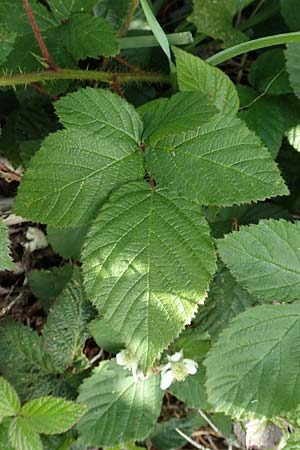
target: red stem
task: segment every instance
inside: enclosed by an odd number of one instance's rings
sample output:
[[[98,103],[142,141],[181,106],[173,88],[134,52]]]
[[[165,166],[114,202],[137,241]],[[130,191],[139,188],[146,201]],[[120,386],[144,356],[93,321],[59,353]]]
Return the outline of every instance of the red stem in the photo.
[[[49,67],[49,69],[53,71],[57,71],[57,68],[53,61],[53,60],[48,50],[42,37],[39,29],[35,19],[28,0],[23,0],[23,4],[30,23],[35,36],[40,48],[42,54]]]

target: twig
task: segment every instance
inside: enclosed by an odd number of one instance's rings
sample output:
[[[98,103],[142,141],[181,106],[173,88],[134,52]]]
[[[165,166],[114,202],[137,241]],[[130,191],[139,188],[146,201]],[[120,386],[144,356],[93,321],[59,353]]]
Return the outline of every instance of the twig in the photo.
[[[29,85],[39,93],[46,96],[52,100],[52,101],[56,101],[60,98],[58,96],[52,95],[40,86],[39,84],[35,83],[31,83],[31,85]]]
[[[221,432],[209,418],[199,407],[198,411],[201,416],[214,431],[219,434],[219,436],[224,438],[224,436]]]
[[[131,64],[127,61],[119,56],[115,56],[114,59],[121,64],[124,65],[134,72],[137,72],[144,73],[144,71],[138,67]]]
[[[101,348],[99,352],[100,353],[97,353],[94,357],[89,360],[89,364],[92,365],[99,359],[102,357],[103,353],[103,348]]]
[[[8,167],[2,162],[0,162],[0,178],[3,178],[7,183],[14,181],[20,182],[22,177],[21,176],[21,175],[15,172]]]
[[[42,54],[45,60],[48,65],[49,69],[53,71],[57,71],[57,67],[54,63],[52,58],[46,46],[32,11],[28,0],[23,0],[23,4],[30,23],[41,51]]]
[[[176,432],[184,438],[188,442],[196,448],[200,450],[211,450],[206,447],[200,444],[192,439],[178,428],[175,428]]]
[[[139,0],[132,0],[132,2],[130,10],[126,20],[119,33],[119,37],[123,37],[126,33],[132,20],[136,10],[139,5]]]

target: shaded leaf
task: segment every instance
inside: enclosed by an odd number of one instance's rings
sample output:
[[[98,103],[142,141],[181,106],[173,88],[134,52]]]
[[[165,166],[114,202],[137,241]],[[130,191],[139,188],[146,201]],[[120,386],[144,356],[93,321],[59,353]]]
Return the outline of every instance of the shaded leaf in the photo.
[[[109,446],[128,441],[129,439],[142,440],[148,436],[159,414],[162,400],[163,392],[159,387],[159,376],[151,376],[143,381],[135,381],[130,372],[117,365],[115,360],[103,362],[95,369],[91,377],[86,379],[80,389],[79,401],[87,405],[89,409],[85,416],[79,421],[78,428],[81,442],[97,446]]]
[[[84,343],[90,334],[86,326],[93,316],[93,309],[87,301],[83,290],[82,281],[82,277],[79,269],[75,268],[72,278],[64,288],[59,297],[50,310],[48,315],[46,324],[43,329],[43,334],[46,347],[52,358],[54,364],[57,371],[62,372],[78,360],[83,360],[84,356],[82,352]]]

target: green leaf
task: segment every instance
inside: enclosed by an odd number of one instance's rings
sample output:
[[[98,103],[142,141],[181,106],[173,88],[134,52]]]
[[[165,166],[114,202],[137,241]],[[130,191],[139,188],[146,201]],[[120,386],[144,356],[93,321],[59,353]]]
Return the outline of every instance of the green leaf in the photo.
[[[142,440],[148,436],[160,412],[161,403],[163,392],[159,387],[159,376],[149,376],[145,381],[135,381],[130,372],[117,365],[115,360],[103,362],[95,369],[91,377],[86,379],[80,388],[80,394],[78,400],[89,407],[88,411],[78,424],[80,439],[83,443],[96,446],[109,446],[128,441],[132,439],[137,440]]]
[[[63,290],[51,309],[48,315],[46,324],[43,329],[43,334],[46,347],[51,356],[56,369],[60,372],[64,372],[69,367],[78,360],[82,360],[84,356],[82,352],[85,340],[90,336],[87,327],[88,322],[93,318],[93,309],[86,299],[83,290],[81,271],[75,267],[72,279]]]
[[[292,89],[290,85],[285,65],[284,51],[281,49],[273,49],[263,52],[251,65],[248,77],[250,83],[257,91],[270,94],[277,95],[291,93]]]
[[[47,394],[52,391],[56,383],[52,362],[44,347],[41,337],[27,326],[25,326],[18,322],[14,322],[10,320],[1,321],[0,332],[0,364],[1,370],[6,379],[12,384],[22,399],[25,399]]]
[[[204,332],[207,331],[211,337],[215,339],[226,325],[238,314],[259,303],[258,299],[250,294],[238,284],[229,271],[224,265],[221,264],[210,287],[208,297],[204,305],[199,308],[196,318],[194,320],[198,329]]]
[[[28,425],[36,432],[50,435],[62,433],[68,430],[75,425],[78,421],[85,413],[87,409],[84,405],[62,399],[62,398],[48,396],[48,397],[37,398],[26,403],[22,409],[22,414]]]
[[[239,30],[233,26],[233,17],[234,11],[228,7],[228,0],[193,0],[193,13],[188,19],[196,26],[198,33],[202,33],[215,39],[223,41],[225,46],[231,46],[247,40],[247,37]]]
[[[72,258],[76,259],[80,259],[81,251],[89,226],[85,225],[77,227],[59,228],[47,226],[47,235],[48,241],[54,251],[64,258],[67,259]]]
[[[264,305],[249,309],[237,316],[222,333],[219,340],[212,348],[205,363],[207,368],[207,381],[208,399],[215,409],[232,415],[239,416],[244,413],[254,413],[261,416],[271,417],[278,416],[297,407],[300,401],[300,392],[298,386],[298,382],[300,374],[299,367],[300,348],[299,348],[300,304],[294,305]]]
[[[141,133],[141,121],[133,108],[115,94],[102,90],[85,89],[67,96],[56,105],[58,113],[62,121],[68,129],[50,135],[44,142],[40,151],[34,156],[21,184],[15,204],[15,211],[24,217],[29,217],[34,220],[56,226],[72,226],[88,224],[92,219],[111,190],[126,182],[142,178],[144,174],[142,163],[142,154],[136,141]]]
[[[16,35],[16,34],[7,29],[5,26],[1,26],[0,37],[0,64],[2,64],[6,59],[6,58],[12,50]]]
[[[14,270],[15,266],[11,259],[9,255],[9,247],[8,232],[7,227],[4,222],[0,219],[0,271],[5,270]]]
[[[125,346],[121,339],[117,334],[115,330],[112,331],[111,325],[107,323],[99,317],[90,322],[88,327],[92,336],[97,344],[99,346],[103,348],[107,351],[111,353],[116,353],[124,348]]]
[[[128,184],[115,193],[105,205],[95,221],[87,238],[83,254],[83,265],[86,291],[88,296],[99,310],[101,316],[117,333],[138,359],[143,369],[149,368],[159,352],[169,344],[192,317],[197,309],[198,304],[204,297],[210,280],[215,270],[215,258],[207,224],[197,205],[163,189],[152,189],[144,182]]]
[[[281,110],[275,99],[273,97],[265,96],[256,101],[244,111],[241,112],[240,117],[246,122],[247,126],[259,136],[263,143],[271,153],[274,159],[276,157],[281,146],[284,131],[284,119],[282,115]]]
[[[217,113],[217,109],[211,105],[208,97],[199,92],[180,92],[168,99],[161,98],[145,104],[138,110],[143,119],[144,125],[143,139],[148,139],[151,135],[151,139],[172,133],[176,134],[182,131],[192,130],[196,127],[206,122]]]
[[[68,18],[71,14],[75,13],[84,12],[88,12],[88,13],[92,12],[93,7],[95,4],[96,0],[48,0],[49,5],[54,16],[58,20],[62,21]]]
[[[7,29],[19,35],[22,35],[26,33],[31,32],[32,34],[32,29],[29,21],[24,7],[18,2],[12,2],[9,0],[1,0],[0,9],[0,21],[1,25],[5,25]],[[30,6],[40,30],[40,31],[44,31],[56,25],[57,25],[57,21],[50,15],[46,7],[40,3],[33,0],[29,0]]]
[[[300,448],[300,430],[297,430],[293,431],[287,440],[285,445],[284,450],[299,450]]]
[[[2,377],[0,377],[0,417],[11,416],[17,415],[21,409],[21,405],[20,400],[16,392],[12,386]]]
[[[139,116],[132,106],[115,94],[107,90],[99,89],[86,88],[65,96],[55,104],[56,111],[62,124],[68,129],[75,131],[81,129],[85,135],[96,135],[103,138],[120,139],[125,142],[127,138],[135,143],[139,144],[142,133],[142,123]]]
[[[14,449],[13,449],[9,442],[9,436],[8,436],[11,419],[9,418],[5,418],[1,420],[0,425],[0,446],[1,450],[16,450]]]
[[[43,450],[43,446],[41,440],[39,436],[32,428],[27,422],[26,420],[21,417],[16,417],[11,423],[9,431],[9,439],[11,444],[15,450]]]
[[[111,24],[101,17],[96,17],[89,14],[81,13],[74,14],[68,19],[68,23],[63,27],[64,43],[68,51],[77,61],[81,59],[86,59],[87,57],[96,58],[103,56],[107,57],[117,55],[119,48],[118,36]]]
[[[54,299],[61,293],[65,286],[70,280],[73,272],[73,268],[70,264],[66,264],[60,268],[54,267],[48,270],[33,270],[29,272],[27,277],[30,288],[35,296],[38,298],[41,304],[46,311],[48,311],[53,302]]]
[[[110,22],[117,31],[121,30],[125,23],[129,15],[132,3],[132,0],[114,0],[113,2],[110,0],[99,0],[96,4],[94,8],[94,15],[103,17],[109,22]]]
[[[300,2],[299,0],[280,0],[281,8],[281,13],[286,23],[289,27],[291,31],[299,31],[300,29],[300,20],[299,16]]]
[[[219,241],[218,247],[223,260],[237,280],[242,285],[252,294],[270,301],[284,301],[291,302],[300,298],[300,222],[292,223],[282,220],[263,220],[257,225],[253,225],[241,227],[240,231],[227,235],[224,239]]]
[[[150,138],[150,147],[146,153],[146,167],[149,174],[159,185],[170,189],[192,199],[200,204],[226,206],[259,200],[278,195],[286,195],[288,191],[281,178],[279,172],[268,151],[262,146],[260,140],[244,124],[241,120],[228,116],[218,114],[203,125],[198,127],[193,130],[163,137],[152,142]]]
[[[289,76],[290,83],[296,96],[300,99],[300,84],[299,80],[300,70],[300,43],[287,44],[287,49],[285,53],[286,57],[286,65]]]
[[[224,72],[217,68],[211,66],[201,59],[177,48],[172,48],[176,58],[177,73],[179,88],[182,91],[200,91],[210,99],[213,105],[215,105],[219,111],[225,114],[230,114],[235,115],[239,108],[239,100],[237,92],[234,85],[228,76]]]

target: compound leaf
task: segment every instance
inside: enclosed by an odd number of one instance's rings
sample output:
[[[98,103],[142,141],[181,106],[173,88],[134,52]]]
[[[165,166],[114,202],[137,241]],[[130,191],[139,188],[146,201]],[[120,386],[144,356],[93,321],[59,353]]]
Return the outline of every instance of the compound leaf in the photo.
[[[111,190],[126,182],[138,179],[143,177],[142,156],[137,141],[141,128],[141,123],[138,115],[126,102],[110,92],[88,89],[79,91],[64,98],[57,107],[59,115],[68,129],[50,135],[44,142],[41,149],[34,156],[21,184],[15,205],[15,211],[25,217],[29,217],[33,220],[58,226],[70,226],[82,225],[90,222]]]
[[[28,425],[36,432],[46,434],[57,434],[62,433],[74,426],[83,415],[87,409],[84,405],[62,399],[63,398],[48,396],[35,399],[28,402],[22,407],[22,414]]]
[[[87,324],[93,318],[93,309],[86,299],[83,290],[81,271],[75,267],[72,279],[64,289],[50,310],[48,315],[47,322],[43,329],[43,332],[45,344],[52,357],[53,363],[58,371],[62,372],[72,365],[75,360],[83,358],[82,350],[85,341],[90,335],[87,328]]]
[[[232,115],[236,114],[239,108],[239,98],[234,85],[230,78],[221,70],[208,64],[200,58],[177,48],[172,48],[176,58],[177,73],[179,88],[182,91],[199,91],[206,95],[214,106],[221,112]]]
[[[148,172],[160,186],[166,187],[187,197],[192,199],[200,204],[226,206],[259,200],[278,195],[286,195],[288,191],[270,154],[262,145],[256,135],[247,128],[241,120],[228,116],[218,114],[203,125],[196,128],[192,131],[182,132],[175,135],[164,136],[155,140],[150,140],[150,147],[146,153],[146,167]]]
[[[39,436],[32,428],[25,419],[21,417],[17,417],[11,422],[9,430],[9,440],[11,444],[15,450],[43,450],[42,442]]]
[[[196,312],[198,303],[204,298],[209,282],[215,270],[215,258],[207,224],[198,206],[177,195],[162,189],[152,189],[144,182],[128,184],[115,193],[105,205],[95,221],[88,236],[83,252],[83,264],[86,291],[89,299],[95,304],[104,320],[109,323],[138,359],[143,369],[149,368],[159,352],[169,344]]]
[[[243,286],[252,294],[270,301],[284,301],[291,302],[300,298],[300,226],[299,222],[293,223],[282,220],[262,220],[258,225],[242,226],[240,231],[229,234],[223,240],[219,240],[218,246],[223,260],[237,280]]]
[[[95,369],[91,377],[86,379],[81,386],[78,400],[89,407],[88,411],[78,424],[80,439],[83,443],[96,446],[109,446],[128,441],[132,439],[143,440],[150,432],[160,412],[161,403],[163,392],[159,387],[159,376],[149,376],[145,381],[135,381],[130,372],[117,365],[115,360],[103,362]]]
[[[11,416],[17,415],[19,413],[21,406],[20,400],[16,392],[13,387],[9,384],[7,380],[0,376],[0,417]]]
[[[293,305],[264,305],[249,309],[237,316],[226,329],[222,332],[218,341],[212,348],[205,363],[207,368],[207,388],[209,402],[219,411],[237,416],[246,412],[268,417],[273,417],[296,408],[300,401],[299,379],[300,373],[299,365],[300,351],[299,345],[300,333],[300,304]]]
[[[7,227],[4,222],[0,219],[0,271],[5,270],[14,270],[15,266],[11,259],[9,255],[9,249],[8,232]]]

